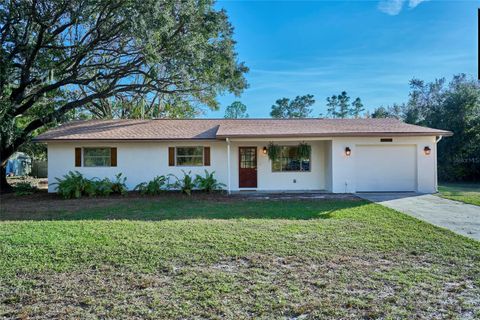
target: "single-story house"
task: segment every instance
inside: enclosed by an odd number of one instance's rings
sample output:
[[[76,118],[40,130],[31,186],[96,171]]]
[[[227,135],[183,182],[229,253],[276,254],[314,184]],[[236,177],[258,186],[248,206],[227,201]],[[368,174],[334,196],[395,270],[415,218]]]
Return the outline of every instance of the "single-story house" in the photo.
[[[35,141],[48,143],[48,179],[50,183],[69,172],[76,170],[88,177],[112,178],[120,172],[127,177],[127,186],[132,189],[140,182],[151,180],[154,176],[172,174],[182,176],[182,170],[196,174],[204,174],[204,170],[213,171],[219,181],[225,183],[229,192],[246,190],[269,191],[284,191],[303,190],[339,193],[403,191],[432,193],[437,191],[437,142],[444,136],[451,136],[452,132],[407,124],[394,119],[192,119],[188,120],[160,119],[156,120],[90,120],[67,123],[36,137]],[[272,161],[267,153],[272,142],[279,154]],[[309,155],[299,156],[299,145],[310,146]],[[55,185],[49,185],[49,192],[55,192]]]

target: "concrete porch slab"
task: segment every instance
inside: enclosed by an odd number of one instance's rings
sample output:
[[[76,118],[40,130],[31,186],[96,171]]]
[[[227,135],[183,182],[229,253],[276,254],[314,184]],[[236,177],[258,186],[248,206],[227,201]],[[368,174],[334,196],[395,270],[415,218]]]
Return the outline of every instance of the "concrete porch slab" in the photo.
[[[325,191],[319,190],[321,191],[257,191],[240,191],[232,192],[230,196],[248,199],[257,200],[288,200],[311,199],[338,200],[359,200],[359,198],[352,194],[336,194]]]

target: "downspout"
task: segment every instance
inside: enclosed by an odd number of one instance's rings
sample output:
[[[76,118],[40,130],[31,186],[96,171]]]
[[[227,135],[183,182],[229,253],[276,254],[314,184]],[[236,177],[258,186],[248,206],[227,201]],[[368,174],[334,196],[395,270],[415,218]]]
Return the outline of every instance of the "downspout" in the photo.
[[[435,167],[434,165],[435,171],[435,190],[438,194],[438,175],[437,162],[437,158],[438,142],[444,137],[442,136],[438,136],[435,141]]]
[[[226,138],[227,146],[227,191],[230,196],[231,192],[231,180],[230,171],[231,161],[230,150],[231,150],[230,146],[230,142],[229,138]]]

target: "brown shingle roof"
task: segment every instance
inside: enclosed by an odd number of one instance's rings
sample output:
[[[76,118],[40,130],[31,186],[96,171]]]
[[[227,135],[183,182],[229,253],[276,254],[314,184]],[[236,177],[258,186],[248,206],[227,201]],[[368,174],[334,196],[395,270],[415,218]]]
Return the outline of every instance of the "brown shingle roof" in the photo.
[[[395,119],[293,119],[289,120],[271,119],[265,119],[261,120],[239,120],[220,126],[216,137],[241,137],[250,136],[254,137],[309,136],[367,136],[390,135],[451,135],[452,133],[448,131],[434,129],[408,124]]]
[[[89,140],[186,140],[209,139],[223,139],[229,137],[301,137],[360,136],[436,136],[440,135],[447,136],[452,132],[407,124],[394,119],[240,119],[236,120],[228,119],[196,119],[188,120],[166,119],[158,120],[98,120],[76,121],[65,124],[40,135],[35,138],[36,141]]]

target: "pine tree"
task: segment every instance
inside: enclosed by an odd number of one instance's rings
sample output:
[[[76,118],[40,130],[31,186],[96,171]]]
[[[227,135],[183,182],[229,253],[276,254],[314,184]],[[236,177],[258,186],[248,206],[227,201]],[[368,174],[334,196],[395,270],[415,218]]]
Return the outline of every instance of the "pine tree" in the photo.
[[[239,101],[235,101],[230,105],[226,108],[225,115],[224,117],[228,119],[248,118],[249,116],[247,112],[247,108],[244,104]]]
[[[315,103],[314,96],[309,94],[302,96],[298,96],[291,100],[287,98],[278,99],[275,103],[271,108],[271,112],[270,114],[272,118],[307,118],[311,115],[312,110],[311,106]]]
[[[333,96],[329,97],[326,98],[327,102],[326,107],[327,105],[327,117],[336,118],[338,117],[338,110],[337,112],[338,104],[338,99],[336,95],[331,95]]]
[[[348,96],[346,91],[344,91],[337,97],[338,101],[339,110],[338,113],[338,118],[347,118],[349,114],[350,109],[349,108],[349,103],[350,97]]]
[[[360,98],[358,96],[352,103],[352,108],[350,111],[350,115],[355,118],[360,118],[361,114],[365,109],[364,110],[364,106]]]

